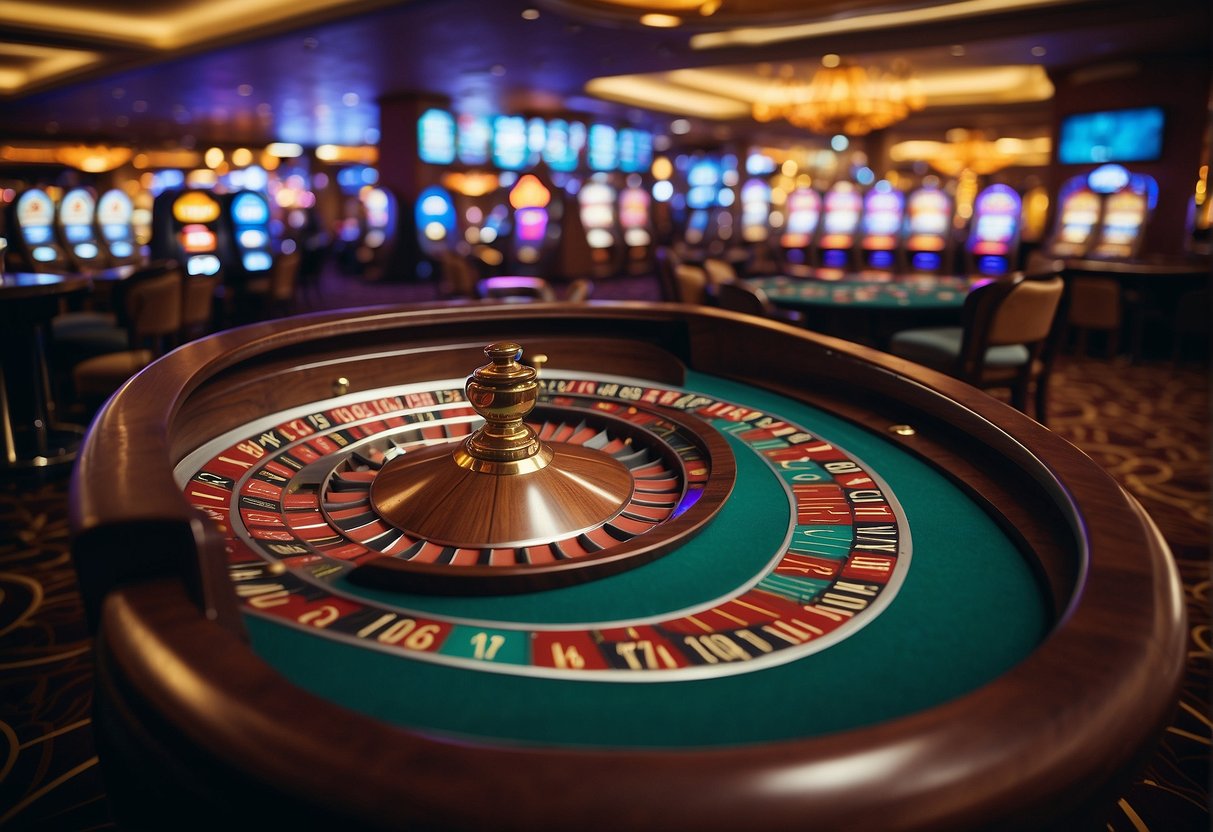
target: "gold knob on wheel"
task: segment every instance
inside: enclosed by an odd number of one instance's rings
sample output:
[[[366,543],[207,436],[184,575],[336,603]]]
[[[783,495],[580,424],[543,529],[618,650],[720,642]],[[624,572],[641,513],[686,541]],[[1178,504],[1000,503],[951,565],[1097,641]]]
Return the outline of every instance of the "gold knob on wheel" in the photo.
[[[551,462],[553,453],[523,421],[533,409],[538,398],[537,374],[535,370],[518,362],[523,349],[516,343],[496,343],[484,348],[492,363],[479,367],[468,380],[465,389],[469,403],[485,421],[484,425],[465,441],[463,451],[455,453],[455,461],[461,467],[480,472],[500,474],[513,474],[537,470]]]

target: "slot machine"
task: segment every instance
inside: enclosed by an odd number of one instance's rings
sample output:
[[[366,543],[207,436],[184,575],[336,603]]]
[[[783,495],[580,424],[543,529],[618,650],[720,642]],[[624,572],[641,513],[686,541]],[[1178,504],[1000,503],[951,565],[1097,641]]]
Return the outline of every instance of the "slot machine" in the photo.
[[[1131,173],[1119,165],[1104,165],[1088,174],[1088,185],[1105,193],[1102,216],[1094,242],[1086,255],[1098,259],[1128,259],[1136,256],[1144,239],[1144,228],[1157,200],[1158,187],[1156,181],[1148,175]]]
[[[418,197],[414,209],[418,243],[423,253],[432,260],[440,260],[443,254],[453,249],[456,242],[456,212],[454,202],[449,191],[437,184],[423,189]]]
[[[220,236],[224,234],[222,206],[215,196],[203,189],[164,190],[153,205],[153,232],[151,244],[153,257],[176,259],[182,263],[188,275],[212,275],[220,272],[222,264],[220,256],[221,246]]]
[[[55,205],[51,196],[44,189],[32,188],[25,191],[10,205],[8,226],[14,230],[9,239],[10,253],[15,261],[9,264],[13,269],[37,272],[60,272],[72,270],[72,260],[67,251],[61,246],[54,233]]]
[[[857,186],[850,181],[840,180],[829,188],[823,198],[821,224],[815,247],[815,276],[820,279],[835,280],[841,279],[855,266],[853,253],[858,233],[863,205],[863,198]]]
[[[512,209],[512,258],[514,267],[522,274],[544,276],[546,272],[546,262],[559,238],[561,205],[553,189],[547,185],[534,173],[527,173],[520,177],[509,193],[509,203]]]
[[[759,179],[748,179],[741,188],[741,234],[743,242],[753,245],[766,243],[770,236],[771,187],[764,181]]]
[[[114,188],[103,193],[97,200],[95,215],[97,234],[105,250],[105,257],[109,264],[113,266],[135,264],[142,261],[142,255],[137,241],[133,223],[134,207],[132,200],[122,189]]]
[[[94,271],[108,265],[95,228],[96,198],[89,188],[73,188],[65,193],[59,204],[56,216],[56,222],[61,240],[78,270],[83,271]]]
[[[952,200],[945,191],[937,187],[925,186],[912,192],[907,199],[907,231],[903,248],[903,268],[906,272],[916,274],[949,274],[952,269],[951,223],[953,214]]]
[[[372,279],[378,279],[384,276],[394,257],[398,231],[399,217],[397,197],[389,190],[381,187],[373,187],[362,190],[361,197],[364,208],[364,232],[357,251],[357,258],[362,267],[363,276]]]
[[[620,191],[618,203],[618,216],[626,253],[626,269],[629,274],[645,274],[651,272],[654,246],[651,213],[651,198],[649,192],[641,186],[639,176],[629,176],[628,185]]]
[[[1059,191],[1057,216],[1053,235],[1044,247],[1051,257],[1079,257],[1086,253],[1093,241],[1099,223],[1102,207],[1100,196],[1087,185],[1087,176],[1076,176],[1068,180]]]
[[[255,191],[244,190],[224,197],[228,229],[221,239],[226,245],[222,257],[228,282],[241,281],[264,274],[272,268],[274,256],[270,231],[270,210],[267,198]]]
[[[811,248],[819,222],[821,211],[821,195],[810,187],[803,187],[795,190],[787,196],[784,229],[778,241],[786,263],[793,266],[808,266],[808,252]]]
[[[979,193],[974,202],[970,231],[966,244],[967,268],[970,274],[992,277],[1000,277],[1016,269],[1021,208],[1020,196],[1011,188],[1003,183],[989,186]]]
[[[886,180],[880,180],[865,194],[859,245],[862,271],[891,276],[896,268],[897,256],[902,240],[905,200],[904,194],[896,189]]]
[[[602,179],[592,178],[581,187],[577,197],[579,206],[580,218],[590,252],[595,277],[611,276],[617,269],[617,254],[620,241],[620,235],[616,223],[615,203],[617,194],[615,188]]]
[[[694,248],[707,248],[715,238],[713,209],[717,208],[722,181],[722,169],[720,163],[712,159],[704,158],[694,162],[687,171],[687,178],[686,206],[689,211],[683,235],[683,240],[687,246]]]

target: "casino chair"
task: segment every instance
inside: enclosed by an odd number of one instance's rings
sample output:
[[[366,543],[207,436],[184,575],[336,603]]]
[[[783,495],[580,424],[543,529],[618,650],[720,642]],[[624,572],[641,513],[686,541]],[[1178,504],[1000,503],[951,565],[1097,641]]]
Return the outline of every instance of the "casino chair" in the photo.
[[[1020,274],[978,285],[967,296],[962,313],[962,325],[957,327],[933,327],[904,330],[893,335],[889,349],[891,353],[946,373],[982,389],[1010,389],[1012,406],[1028,414],[1029,392],[1034,385],[1035,398],[1033,412],[1038,422],[1046,423],[1047,389],[1053,361],[1066,320],[1061,310],[1066,285],[1058,269],[1030,276]]]
[[[717,258],[706,258],[703,262],[703,268],[707,276],[709,285],[713,287],[718,287],[724,284],[734,282],[739,278],[736,269],[729,261]]]
[[[144,281],[156,278],[168,272],[179,272],[181,267],[177,261],[166,259],[151,262],[137,269],[124,279],[115,282],[110,288],[107,308],[63,312],[51,320],[49,345],[53,363],[58,366],[71,367],[83,360],[99,355],[127,350],[132,347],[130,336],[131,329],[126,300],[127,295]]]
[[[440,257],[440,296],[447,298],[476,298],[476,284],[478,277],[478,273],[472,264],[467,258],[452,251],[444,251]]]
[[[1070,278],[1068,289],[1067,329],[1076,333],[1076,353],[1086,354],[1088,332],[1094,331],[1104,332],[1105,340],[1105,356],[1110,358],[1116,355],[1119,335],[1124,318],[1121,282],[1113,277],[1075,277]]]
[[[711,305],[711,299],[708,293],[708,280],[705,270],[697,266],[685,263],[681,263],[674,267],[676,298],[678,303],[697,305]]]
[[[294,311],[296,290],[298,285],[302,256],[300,250],[296,249],[290,252],[279,253],[274,259],[271,267],[267,274],[256,278],[246,280],[240,290],[241,301],[248,314],[255,318],[263,318],[289,315]]]
[[[90,409],[100,405],[129,378],[157,358],[181,336],[183,304],[183,273],[179,266],[151,277],[144,278],[123,290],[123,311],[127,323],[130,348],[94,356],[77,363],[72,370],[72,381],[76,401]]]
[[[593,293],[594,284],[592,279],[583,277],[575,280],[570,283],[564,295],[564,301],[578,303],[587,301]]]
[[[793,310],[785,310],[770,301],[765,292],[742,281],[735,281],[718,285],[714,289],[715,304],[724,309],[796,325],[803,323],[803,315]]]
[[[675,270],[682,260],[668,247],[661,246],[655,250],[655,255],[659,285],[660,299],[667,302],[679,302],[680,298],[675,275]]]
[[[182,293],[182,321],[179,335],[182,342],[205,335],[211,331],[214,319],[216,296],[222,280],[222,274],[187,276],[183,278]]]

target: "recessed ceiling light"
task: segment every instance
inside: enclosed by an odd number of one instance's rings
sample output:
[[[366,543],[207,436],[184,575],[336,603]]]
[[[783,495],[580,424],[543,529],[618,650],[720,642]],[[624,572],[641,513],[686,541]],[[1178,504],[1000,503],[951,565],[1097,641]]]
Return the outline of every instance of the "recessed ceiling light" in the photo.
[[[680,26],[682,21],[679,17],[672,15],[653,13],[641,15],[639,22],[644,25],[657,28],[674,28]]]
[[[823,56],[821,61],[822,66],[826,68],[834,68],[839,66],[841,62],[840,56],[836,54],[830,53]]]
[[[1047,49],[1043,46],[1038,46],[1031,47],[1030,54],[1036,57],[1041,57],[1047,54]]]
[[[539,18],[540,14],[539,9],[530,8],[522,10],[521,17],[526,20],[534,20]]]

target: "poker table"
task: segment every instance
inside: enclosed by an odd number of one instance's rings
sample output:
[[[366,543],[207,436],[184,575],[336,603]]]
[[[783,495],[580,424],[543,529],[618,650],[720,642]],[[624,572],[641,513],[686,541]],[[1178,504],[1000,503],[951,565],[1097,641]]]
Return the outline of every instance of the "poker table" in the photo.
[[[763,291],[772,302],[779,306],[800,311],[805,316],[808,327],[850,340],[867,341],[881,348],[893,331],[914,326],[944,325],[959,322],[961,309],[971,284],[967,277],[920,275],[888,276],[882,280],[866,279],[856,275],[837,280],[803,279],[781,275],[747,280],[748,284]]]
[[[957,381],[879,352],[775,323],[701,307],[619,303],[360,309],[278,320],[211,335],[177,349],[131,379],[96,416],[72,477],[73,555],[96,645],[94,730],[116,818],[136,828],[178,824],[470,829],[1068,829],[1102,819],[1161,731],[1176,699],[1185,651],[1181,588],[1164,541],[1138,504],[1084,454],[1020,413]],[[539,445],[607,462],[626,474],[625,504],[601,522],[570,532],[515,531],[508,546],[453,527],[546,522],[554,512],[533,488],[511,512],[495,511],[533,472],[492,473],[499,498],[451,498],[443,487],[395,483],[408,465],[456,459],[502,417],[485,403],[484,383],[530,375],[526,422]]]

